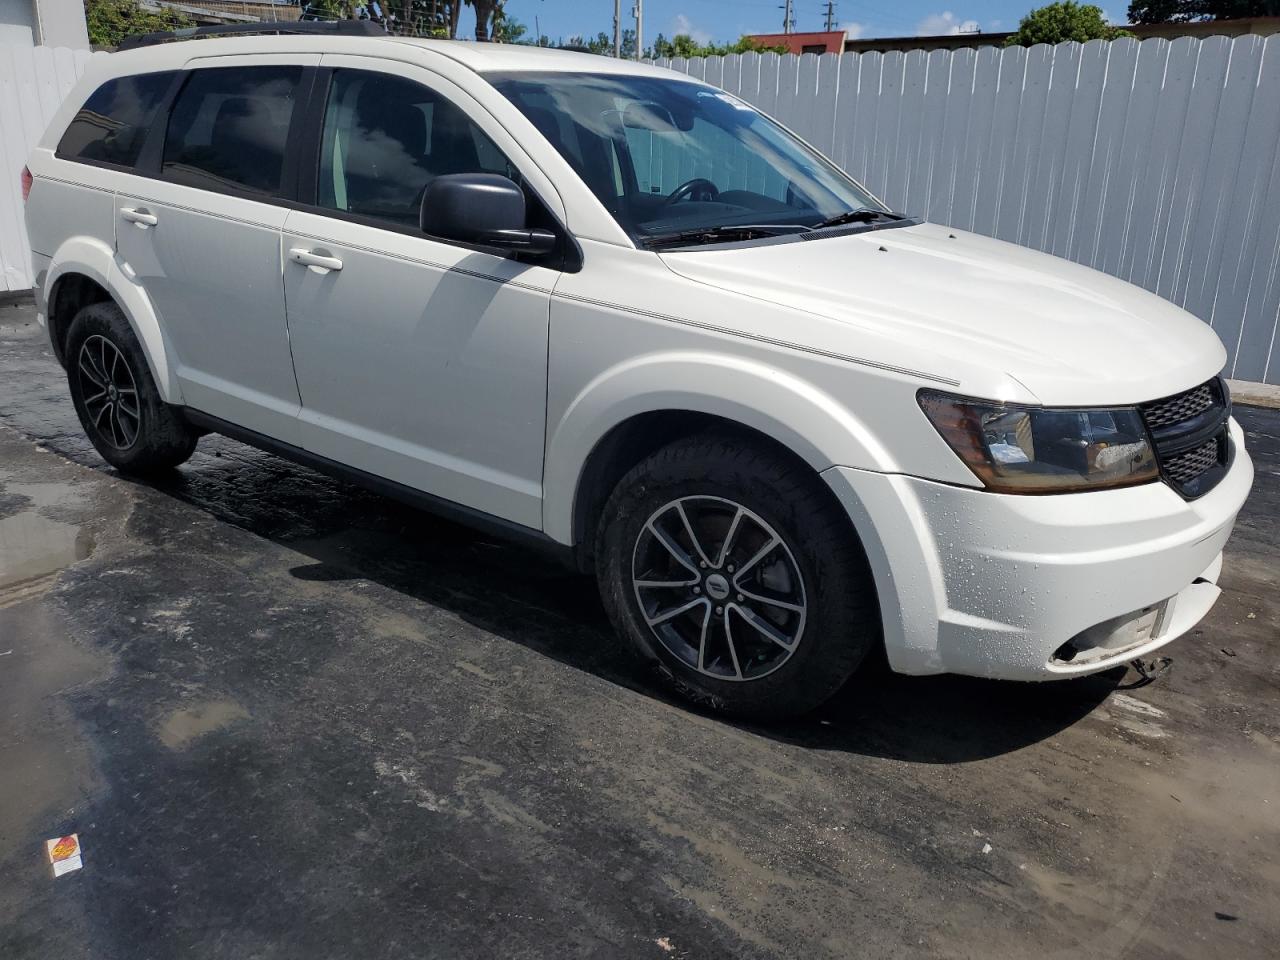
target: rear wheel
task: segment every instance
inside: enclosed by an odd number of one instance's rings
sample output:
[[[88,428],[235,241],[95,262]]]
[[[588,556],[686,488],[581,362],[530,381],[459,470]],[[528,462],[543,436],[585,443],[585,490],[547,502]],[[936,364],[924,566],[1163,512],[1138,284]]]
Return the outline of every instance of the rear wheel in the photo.
[[[703,435],[678,441],[645,460],[623,478],[608,503],[597,544],[597,565],[603,599],[615,626],[637,652],[683,695],[711,707],[739,714],[778,716],[803,712],[820,704],[841,686],[880,639],[878,608],[866,557],[838,506],[807,467],[765,448],[745,444],[741,438]]]
[[[72,321],[65,350],[70,391],[77,414],[91,442],[105,460],[122,471],[142,475],[164,472],[188,460],[195,447],[198,435],[183,419],[179,409],[164,402],[146,364],[144,353],[123,313],[114,303],[104,302],[84,307]]]

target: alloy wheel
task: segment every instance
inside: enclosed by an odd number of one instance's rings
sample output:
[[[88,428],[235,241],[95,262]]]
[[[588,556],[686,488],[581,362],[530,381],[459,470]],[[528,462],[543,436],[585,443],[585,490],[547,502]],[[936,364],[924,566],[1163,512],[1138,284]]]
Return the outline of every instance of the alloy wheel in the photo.
[[[801,641],[807,614],[805,586],[795,557],[778,532],[755,512],[726,498],[692,495],[668,502],[649,517],[636,540],[632,562],[632,586],[646,625],[667,651],[701,674],[725,681],[750,681],[769,675],[790,659]]]
[[[77,364],[83,403],[90,422],[101,439],[117,450],[127,450],[136,440],[142,423],[136,382],[126,358],[116,345],[102,335],[92,335],[85,340],[80,349]]]

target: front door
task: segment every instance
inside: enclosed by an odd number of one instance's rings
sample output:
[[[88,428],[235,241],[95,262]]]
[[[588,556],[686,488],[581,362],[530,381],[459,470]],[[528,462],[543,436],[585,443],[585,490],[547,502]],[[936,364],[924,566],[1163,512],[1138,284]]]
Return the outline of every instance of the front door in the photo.
[[[550,293],[559,271],[426,237],[417,229],[421,196],[429,179],[443,174],[485,171],[520,177],[506,155],[458,103],[459,93],[425,72],[417,79],[360,67],[359,58],[324,58],[338,66],[322,73],[324,107],[313,205],[291,212],[284,226],[285,294],[293,358],[302,406],[303,445],[307,450],[520,525],[540,529]]]
[[[170,112],[158,177],[125,176],[116,197],[117,245],[123,273],[139,285],[151,301],[176,360],[176,372],[187,406],[287,442],[296,442],[299,399],[291,361],[281,278],[280,235],[287,211],[279,200],[283,189],[285,148],[300,96],[304,65],[320,61],[313,57],[293,57],[289,63],[204,67],[191,71]]]

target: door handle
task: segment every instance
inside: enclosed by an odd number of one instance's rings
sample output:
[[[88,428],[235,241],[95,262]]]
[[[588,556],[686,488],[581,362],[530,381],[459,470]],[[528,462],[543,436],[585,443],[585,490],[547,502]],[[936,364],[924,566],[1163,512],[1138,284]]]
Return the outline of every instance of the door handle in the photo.
[[[122,219],[136,224],[142,229],[154,226],[158,223],[157,217],[146,210],[141,208],[122,208],[120,212]]]
[[[300,248],[291,248],[289,252],[289,258],[294,262],[306,266],[318,273],[324,273],[330,271],[341,271],[343,264],[342,259],[313,251]]]

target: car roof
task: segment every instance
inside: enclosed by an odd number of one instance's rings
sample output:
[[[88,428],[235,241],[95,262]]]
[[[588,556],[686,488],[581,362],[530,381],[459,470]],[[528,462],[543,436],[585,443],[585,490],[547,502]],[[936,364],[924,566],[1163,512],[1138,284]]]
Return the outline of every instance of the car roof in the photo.
[[[414,45],[445,55],[479,72],[540,71],[624,74],[689,79],[686,75],[633,60],[615,58],[591,53],[528,45],[406,38],[393,38],[395,42]]]
[[[574,51],[523,45],[394,37],[285,35],[228,35],[171,41],[124,51],[111,55],[105,72],[115,75],[142,70],[169,69],[192,58],[293,53],[325,53],[376,56],[408,61],[419,60],[419,52],[446,57],[480,74],[529,71],[649,76],[691,82],[689,75],[639,62]]]

